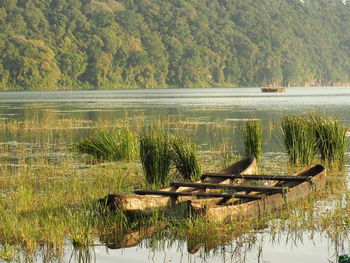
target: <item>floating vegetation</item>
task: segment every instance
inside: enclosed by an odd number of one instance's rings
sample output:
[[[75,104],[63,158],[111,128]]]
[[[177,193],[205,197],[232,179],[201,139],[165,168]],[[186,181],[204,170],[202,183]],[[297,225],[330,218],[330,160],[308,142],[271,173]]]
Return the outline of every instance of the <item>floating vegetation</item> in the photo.
[[[133,159],[136,154],[136,145],[134,137],[130,130],[123,128],[118,129],[103,129],[98,131],[93,135],[86,138],[82,138],[76,147],[81,153],[86,153],[91,155],[98,159],[105,160],[111,160],[116,161],[128,159]]]
[[[147,184],[157,187],[164,185],[168,182],[171,163],[171,159],[172,155],[171,146],[169,135],[159,130],[149,130],[148,132],[141,134],[139,138],[140,148],[140,154],[141,162],[144,172]]]
[[[245,148],[244,154],[247,156],[253,155],[256,157],[257,161],[261,161],[262,151],[263,131],[262,127],[261,122],[260,120],[248,120],[243,123],[243,124],[241,128],[241,131]]]
[[[282,138],[284,146],[289,158],[290,163],[296,165],[306,165],[310,164],[314,160],[317,149],[317,139],[315,135],[315,127],[313,123],[308,119],[304,116],[294,115],[287,115],[282,118],[281,124],[282,130]]]
[[[198,153],[197,146],[193,142],[188,139],[177,137],[173,137],[172,147],[173,153],[172,159],[175,166],[177,170],[184,179],[188,181],[194,181],[200,178],[201,174],[201,169],[198,158]]]

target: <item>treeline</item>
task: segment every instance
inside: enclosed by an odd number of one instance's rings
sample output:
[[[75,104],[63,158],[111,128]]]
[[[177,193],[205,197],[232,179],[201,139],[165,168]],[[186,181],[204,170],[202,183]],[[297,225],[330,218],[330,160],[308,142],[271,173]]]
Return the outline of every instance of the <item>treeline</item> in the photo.
[[[338,0],[158,0],[0,0],[0,89],[7,90],[18,89],[109,88],[132,87],[189,87],[228,86],[321,85],[350,82],[350,5]]]

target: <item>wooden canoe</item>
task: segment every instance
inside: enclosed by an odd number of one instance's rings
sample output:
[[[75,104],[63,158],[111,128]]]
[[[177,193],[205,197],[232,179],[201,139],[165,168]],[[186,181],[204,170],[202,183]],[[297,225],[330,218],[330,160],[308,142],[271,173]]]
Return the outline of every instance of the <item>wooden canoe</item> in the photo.
[[[297,177],[296,180],[283,181],[283,180],[278,181],[278,176],[274,178],[277,182],[267,185],[273,187],[282,187],[285,191],[278,193],[265,193],[260,199],[251,201],[240,199],[231,199],[221,203],[218,198],[215,203],[203,199],[189,200],[187,204],[190,212],[195,215],[202,216],[209,221],[223,222],[227,223],[236,220],[241,220],[248,217],[259,216],[273,212],[282,208],[288,203],[291,203],[303,198],[310,194],[314,190],[319,190],[325,186],[327,177],[325,167],[319,164],[309,166],[302,169],[297,172],[293,176]],[[257,194],[257,192],[252,192],[249,194]],[[291,177],[285,177],[286,179]]]
[[[112,211],[119,209],[129,214],[140,212],[149,212],[157,208],[164,208],[168,206],[173,206],[194,198],[193,196],[166,196],[152,195],[130,194],[111,194],[99,200],[100,204],[105,205]],[[257,170],[256,160],[254,156],[250,156],[241,160],[218,172],[218,174],[255,174]],[[202,193],[206,191],[206,189],[199,189],[196,187],[180,187],[175,186],[167,188],[161,189],[161,191],[187,193]],[[201,180],[196,182],[197,183],[231,184],[234,180],[223,178],[202,178]]]

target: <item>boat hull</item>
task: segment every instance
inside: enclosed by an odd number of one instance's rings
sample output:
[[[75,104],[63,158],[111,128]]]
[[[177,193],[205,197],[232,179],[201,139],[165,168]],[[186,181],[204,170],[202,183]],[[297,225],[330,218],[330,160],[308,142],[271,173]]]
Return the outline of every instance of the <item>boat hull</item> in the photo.
[[[194,198],[190,196],[183,196],[175,197],[151,195],[125,194],[113,194],[105,197],[99,200],[99,201],[103,206],[107,206],[111,211],[117,210],[121,210],[127,213],[150,212],[158,208],[164,208],[170,206],[174,206],[192,199]],[[256,160],[252,155],[235,163],[219,172],[223,174],[230,174],[234,173],[239,174],[253,174],[257,172],[257,167]],[[165,191],[190,192],[194,193],[199,191],[203,191],[196,188],[186,187],[170,187],[166,188],[160,190]],[[212,178],[204,180],[208,183],[231,184],[233,180],[229,179],[221,179]],[[198,183],[205,182],[202,180],[198,181]]]
[[[310,181],[300,182],[302,183],[284,182],[280,182],[274,185],[290,187],[284,195],[280,193],[269,195],[261,199],[238,204],[230,203],[226,203],[221,205],[206,203],[201,200],[193,200],[188,201],[188,209],[193,214],[203,216],[206,220],[211,221],[228,223],[234,221],[241,220],[250,217],[265,215],[281,209],[286,206],[287,203],[291,203],[304,198],[309,195],[312,191],[321,189],[325,186],[327,177],[325,168],[321,165],[314,165],[302,169],[295,174],[295,176],[304,176],[310,174],[312,175]]]

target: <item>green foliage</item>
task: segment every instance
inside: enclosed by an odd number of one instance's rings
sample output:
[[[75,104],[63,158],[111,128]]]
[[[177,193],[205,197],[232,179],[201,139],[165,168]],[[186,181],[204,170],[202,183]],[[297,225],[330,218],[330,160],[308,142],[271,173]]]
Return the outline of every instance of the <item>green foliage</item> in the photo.
[[[172,147],[173,151],[173,162],[177,170],[184,179],[190,181],[195,181],[199,179],[201,175],[201,170],[198,159],[197,145],[193,143],[188,139],[180,138],[178,137],[173,139]]]
[[[314,124],[308,119],[304,116],[300,115],[287,115],[283,117],[281,122],[284,146],[286,150],[291,164],[302,165],[307,165],[311,164],[315,157],[317,150],[317,143],[316,132]]]
[[[245,148],[245,156],[247,156],[254,155],[258,162],[261,160],[262,152],[263,130],[262,128],[261,121],[259,120],[249,120],[244,122],[241,128],[241,131]]]
[[[76,147],[81,153],[86,153],[91,155],[98,159],[107,160],[113,160],[115,161],[127,159],[133,159],[136,154],[136,143],[133,134],[127,129],[115,129],[109,130],[103,129],[98,131],[93,135],[86,138],[82,138]]]
[[[67,88],[164,87],[168,86],[191,87],[204,87],[226,85],[236,86],[317,85],[333,85],[349,82],[350,62],[349,56],[350,28],[350,10],[348,2],[329,0],[290,1],[276,0],[267,2],[250,0],[226,1],[189,1],[151,0],[147,1],[77,0],[73,1],[63,0],[44,1],[40,0],[23,1],[3,0],[0,5],[0,89],[52,89]]]
[[[156,187],[164,185],[168,182],[171,162],[171,145],[169,136],[161,131],[157,130],[151,130],[146,133],[140,135],[139,139],[140,145],[140,153],[141,161],[147,183]]]

